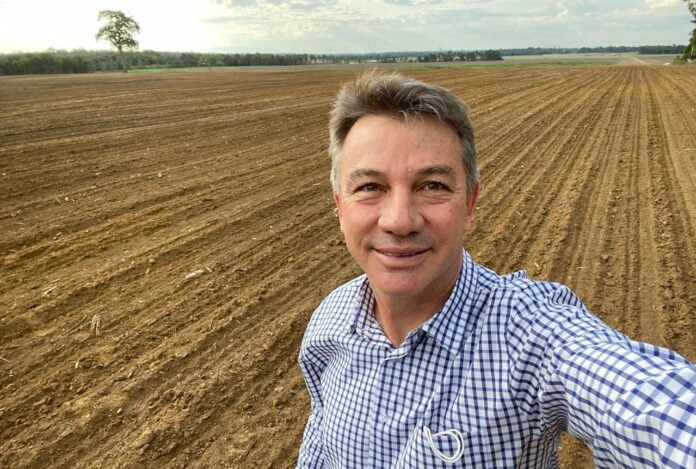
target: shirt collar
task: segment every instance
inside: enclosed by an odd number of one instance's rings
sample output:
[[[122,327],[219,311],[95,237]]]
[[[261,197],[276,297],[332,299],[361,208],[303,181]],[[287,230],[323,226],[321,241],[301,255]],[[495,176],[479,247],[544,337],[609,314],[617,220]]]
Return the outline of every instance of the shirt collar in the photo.
[[[357,287],[357,292],[355,300],[355,308],[352,321],[350,327],[363,336],[370,329],[370,323],[374,320],[373,311],[373,295],[366,275],[362,275],[362,278]]]
[[[462,265],[454,287],[448,299],[442,309],[421,326],[422,330],[429,336],[436,340],[440,345],[455,355],[459,353],[463,341],[468,334],[467,324],[471,314],[476,282],[476,268],[469,254],[464,249]]]
[[[419,328],[453,354],[458,354],[463,341],[468,334],[467,323],[471,312],[476,282],[476,268],[469,254],[463,249],[463,259],[460,271],[451,294],[442,309],[438,312]],[[358,285],[355,300],[355,309],[350,326],[358,334],[369,339],[389,343],[374,317],[373,311],[374,305],[374,298],[366,275]]]

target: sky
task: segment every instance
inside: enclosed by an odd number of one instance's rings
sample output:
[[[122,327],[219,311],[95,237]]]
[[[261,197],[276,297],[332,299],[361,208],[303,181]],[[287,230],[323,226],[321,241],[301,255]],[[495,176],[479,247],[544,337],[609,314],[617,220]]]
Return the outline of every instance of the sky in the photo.
[[[137,36],[141,50],[216,52],[329,53],[351,53],[401,51],[497,49],[527,47],[576,47],[580,46],[686,44],[693,25],[685,2],[681,0],[381,0],[374,1],[312,0],[0,0],[0,53],[39,51],[49,49],[109,49],[109,43],[95,41],[94,36],[100,25],[96,18],[100,9],[120,10],[135,18],[142,28]]]

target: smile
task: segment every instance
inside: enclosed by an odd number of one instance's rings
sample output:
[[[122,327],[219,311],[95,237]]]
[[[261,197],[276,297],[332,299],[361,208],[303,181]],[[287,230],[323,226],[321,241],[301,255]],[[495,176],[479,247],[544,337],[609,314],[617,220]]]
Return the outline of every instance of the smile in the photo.
[[[379,249],[376,249],[377,252],[386,256],[393,257],[407,257],[417,255],[422,253],[426,251],[426,250],[411,251],[405,252],[399,252],[387,251]]]
[[[393,248],[374,248],[374,252],[378,255],[382,263],[395,267],[407,267],[413,264],[420,262],[421,258],[430,250],[426,248],[411,248],[395,247]]]

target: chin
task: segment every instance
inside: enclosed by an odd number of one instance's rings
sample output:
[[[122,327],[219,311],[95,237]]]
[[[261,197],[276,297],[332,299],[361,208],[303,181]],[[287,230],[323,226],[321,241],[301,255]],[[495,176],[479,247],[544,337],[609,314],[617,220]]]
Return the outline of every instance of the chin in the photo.
[[[407,297],[417,295],[421,293],[426,289],[426,285],[422,279],[412,278],[403,278],[409,276],[394,274],[382,274],[372,277],[368,274],[371,288],[389,296],[400,297]]]

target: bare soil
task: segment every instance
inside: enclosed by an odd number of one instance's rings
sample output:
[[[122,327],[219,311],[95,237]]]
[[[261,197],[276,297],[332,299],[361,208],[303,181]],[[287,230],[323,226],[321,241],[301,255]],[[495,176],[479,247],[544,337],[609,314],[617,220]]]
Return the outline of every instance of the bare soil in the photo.
[[[309,315],[324,295],[358,272],[343,245],[333,212],[328,182],[327,117],[334,92],[354,71],[277,71],[269,70],[0,78],[0,428],[0,467],[292,467],[308,411],[308,398],[295,360]],[[410,70],[410,74],[451,88],[470,104],[477,130],[483,186],[475,230],[464,242],[476,260],[500,272],[526,269],[532,277],[567,283],[603,320],[634,338],[675,349],[691,360],[696,360],[696,101],[696,70],[692,67],[624,66]],[[583,444],[565,438],[561,449],[565,468],[592,467]]]

